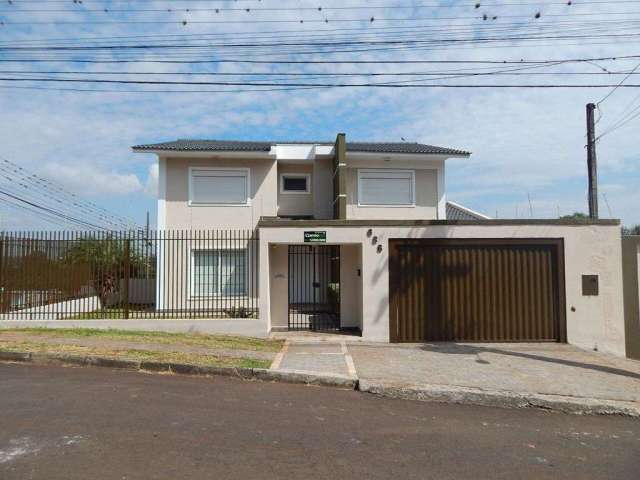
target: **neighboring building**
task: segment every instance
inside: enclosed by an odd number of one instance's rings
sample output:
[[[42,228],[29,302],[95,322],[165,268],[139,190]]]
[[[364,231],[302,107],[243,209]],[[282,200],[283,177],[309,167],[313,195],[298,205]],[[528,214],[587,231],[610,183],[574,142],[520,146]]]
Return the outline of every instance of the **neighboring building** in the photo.
[[[263,142],[187,140],[136,146],[133,151],[157,153],[159,160],[158,229],[189,231],[243,229],[255,232],[254,242],[242,237],[232,245],[206,241],[189,245],[188,261],[173,267],[158,260],[158,310],[188,308],[201,302],[225,302],[227,312],[251,297],[259,308],[238,319],[219,321],[220,331],[266,334],[283,329],[358,330],[365,339],[380,341],[562,341],[624,355],[620,230],[618,221],[494,220],[445,199],[445,162],[450,159],[467,159],[467,151],[414,143],[379,143],[347,142],[343,133],[333,142]]]
[[[457,203],[450,201],[446,201],[446,220],[467,220],[471,221],[478,220],[490,220],[490,217],[472,210]]]

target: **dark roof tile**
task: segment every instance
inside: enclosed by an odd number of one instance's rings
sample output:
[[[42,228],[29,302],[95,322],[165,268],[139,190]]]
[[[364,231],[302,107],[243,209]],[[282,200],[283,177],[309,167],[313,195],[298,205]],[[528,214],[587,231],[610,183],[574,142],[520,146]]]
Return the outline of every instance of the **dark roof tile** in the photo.
[[[308,144],[333,145],[333,142],[319,141],[246,141],[179,139],[175,141],[137,145],[132,148],[137,151],[154,151],[158,150],[175,151],[215,151],[268,152],[275,144]],[[389,153],[428,154],[457,155],[469,155],[470,153],[466,151],[417,143],[371,142],[347,142],[347,151],[354,152]]]
[[[461,205],[451,202],[446,202],[446,220],[461,220],[465,221],[484,220],[489,220],[490,218],[482,214],[473,211]]]

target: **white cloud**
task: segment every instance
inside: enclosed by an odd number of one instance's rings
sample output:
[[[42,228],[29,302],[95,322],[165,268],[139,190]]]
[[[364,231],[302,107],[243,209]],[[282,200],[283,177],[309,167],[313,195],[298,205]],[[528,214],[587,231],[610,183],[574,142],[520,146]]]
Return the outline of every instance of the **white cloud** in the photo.
[[[133,208],[139,202],[149,202],[157,183],[157,166],[148,164],[154,157],[130,153],[130,145],[182,137],[219,138],[330,139],[339,131],[346,131],[347,138],[390,141],[410,140],[469,149],[474,153],[470,160],[452,160],[449,164],[447,184],[451,198],[488,214],[513,215],[528,210],[527,193],[532,197],[535,215],[548,216],[585,209],[586,168],[584,146],[584,104],[601,98],[607,90],[411,89],[325,89],[282,92],[183,94],[70,93],[1,89],[0,123],[12,127],[0,130],[3,156],[64,183],[70,189],[88,195],[122,195]],[[432,32],[433,39],[470,35],[482,36],[492,26],[517,34],[520,27],[506,27],[515,21],[506,15],[524,15],[519,24],[532,24],[535,12],[541,9],[544,23],[600,21],[598,16],[571,17],[573,12],[598,13],[614,5],[516,5],[476,9],[468,2],[439,2],[459,7],[389,11],[373,10],[277,11],[278,20],[320,19],[324,13],[330,19],[416,16],[433,19],[425,22],[416,37]],[[446,47],[430,45],[412,49],[337,54],[332,59],[460,60],[572,58],[636,54],[636,39],[607,44],[603,41],[536,41],[534,47],[513,43]],[[14,27],[4,29],[8,40],[63,37],[234,32],[238,34],[274,30],[305,30],[314,35],[320,29],[367,27],[368,23],[245,24],[190,24],[186,27],[159,24],[143,25],[106,24],[67,27],[58,25],[19,30]],[[640,209],[633,207],[640,178],[640,159],[632,124],[604,138],[598,149],[602,189],[614,213],[629,223],[640,223]],[[232,64],[192,66],[164,64],[76,65],[72,68],[90,71],[153,72],[245,72],[274,71],[338,73],[357,71],[395,72],[455,70],[469,65],[360,65],[338,64],[296,65]],[[514,77],[497,76],[454,79],[450,83],[576,83],[593,81],[592,77]],[[631,89],[620,89],[603,104],[599,132],[615,121],[638,93]],[[275,12],[209,12],[175,13],[175,17],[193,20],[250,20],[274,18]],[[469,17],[486,12],[499,17],[494,23],[469,28],[470,20],[447,20],[443,17]],[[42,14],[31,18],[66,20],[87,18],[81,14]],[[375,22],[370,26],[400,29],[421,25],[415,22],[395,23]],[[70,64],[17,65],[25,69],[68,69]],[[608,68],[628,71],[638,61],[606,62]],[[597,66],[584,64],[563,68],[567,71],[598,71]],[[147,13],[127,19],[166,19],[168,15]],[[242,59],[243,50],[220,50],[220,54]],[[301,7],[299,0],[282,0],[277,7]],[[633,4],[617,4],[614,11],[634,12]],[[166,8],[166,2],[145,2],[145,8]],[[579,26],[567,25],[562,33],[580,34]],[[344,6],[343,0],[325,0],[323,6]],[[394,0],[379,4],[408,5],[406,1]],[[228,1],[222,7],[238,7],[236,2]],[[260,59],[282,58],[265,53]],[[172,79],[195,79],[186,75]],[[567,16],[545,17],[548,13]],[[267,6],[256,2],[255,9]],[[390,81],[383,77],[370,81]],[[545,33],[543,22],[538,33]],[[328,38],[337,38],[335,30]],[[321,59],[319,55],[304,58]]]
[[[85,165],[61,164],[53,163],[47,165],[42,171],[43,176],[55,181],[75,193],[86,196],[107,195],[126,195],[144,190],[137,176],[131,173],[120,173],[113,171],[101,171],[90,165]]]
[[[146,194],[154,198],[156,198],[158,194],[158,183],[159,167],[157,163],[153,163],[153,164],[149,166],[148,175],[145,185],[144,190]]]

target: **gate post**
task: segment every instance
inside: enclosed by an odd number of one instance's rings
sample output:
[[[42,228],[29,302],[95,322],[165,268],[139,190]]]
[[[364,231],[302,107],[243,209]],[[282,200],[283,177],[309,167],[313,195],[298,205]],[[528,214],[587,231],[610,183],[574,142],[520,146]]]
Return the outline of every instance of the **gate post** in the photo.
[[[0,233],[0,312],[5,313],[5,294],[4,275],[3,277],[4,271],[4,235]],[[7,312],[9,309],[7,307]]]

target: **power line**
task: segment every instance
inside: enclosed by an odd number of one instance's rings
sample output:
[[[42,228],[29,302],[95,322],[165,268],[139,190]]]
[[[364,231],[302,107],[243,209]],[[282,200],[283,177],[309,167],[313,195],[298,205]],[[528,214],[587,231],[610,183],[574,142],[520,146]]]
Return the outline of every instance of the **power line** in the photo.
[[[0,74],[15,74],[36,75],[40,74],[53,75],[107,75],[140,76],[146,75],[175,76],[227,76],[250,77],[315,77],[319,78],[326,77],[356,77],[379,76],[387,77],[410,76],[437,76],[458,74],[458,71],[429,72],[200,72],[160,71],[138,72],[126,71],[116,72],[112,71],[52,70],[27,71],[23,70],[0,70]],[[465,74],[471,76],[491,75],[508,76],[609,76],[629,75],[630,72],[592,72],[473,72]],[[640,75],[640,72],[631,72],[632,75]]]
[[[417,45],[434,42],[441,43],[460,43],[464,42],[477,43],[488,41],[539,40],[596,38],[628,38],[640,36],[640,33],[634,34],[627,33],[621,34],[575,35],[555,35],[490,37],[460,38],[451,38],[439,40],[379,40],[307,42],[253,43],[239,43],[189,44],[175,44],[171,45],[163,44],[116,45],[66,46],[49,46],[45,47],[37,46],[0,47],[0,51],[9,52],[15,51],[24,52],[41,52],[76,51],[151,50],[207,48],[250,48],[257,47],[262,48],[300,46],[329,47],[384,45]]]
[[[101,226],[88,222],[66,215],[48,207],[43,206],[30,201],[18,196],[12,194],[3,190],[0,190],[0,194],[18,201],[25,204],[43,211],[55,216],[92,229],[105,230],[105,228]]]
[[[438,50],[432,46],[435,45],[445,45],[447,49],[458,48],[451,44],[446,43],[448,33],[442,33],[438,39],[434,39],[422,40],[423,43],[419,43],[414,45],[394,45],[392,49],[388,47],[382,48],[367,48],[365,49],[361,47],[350,50],[344,49],[344,47],[339,47],[342,49],[331,51],[327,50],[327,48],[336,48],[336,46],[321,46],[322,49],[315,52],[306,50],[298,51],[284,51],[264,52],[264,46],[256,47],[249,47],[245,46],[241,47],[231,47],[234,48],[250,48],[253,52],[244,54],[236,52],[235,56],[253,56],[259,53],[260,56],[271,55],[282,55],[305,54],[305,55],[317,53],[326,54],[346,52],[358,52],[369,51],[396,50],[399,48],[405,49],[424,50],[427,45],[431,51]],[[60,57],[57,53],[66,53],[63,51],[51,51],[49,52],[45,50],[39,56],[38,60],[42,61],[44,59],[42,55],[46,54],[48,59],[59,60],[64,60],[64,57]],[[391,35],[404,34],[408,35],[412,32],[418,32],[418,30],[412,30],[405,26],[404,30],[386,31],[377,34],[377,37],[389,34]],[[468,38],[451,38],[451,42],[462,42],[461,44],[478,44],[477,34],[472,37]],[[537,36],[529,38],[523,38],[523,34],[519,32],[519,36],[513,38],[521,42],[527,41],[528,42],[532,41],[539,42],[546,38],[537,34]],[[191,54],[187,52],[166,51],[161,55],[165,58],[179,54],[181,58],[187,57]],[[510,40],[510,37],[498,37],[494,38],[489,38],[482,40],[485,42],[500,42],[504,43]],[[201,49],[207,48],[207,46],[212,44],[197,44],[193,45],[188,45],[184,48],[199,49],[202,56],[205,52]],[[145,55],[152,58],[156,54],[151,50],[146,50]],[[508,44],[501,47],[502,48],[512,48],[516,46]],[[5,48],[11,48],[12,44],[5,42]],[[183,35],[175,37],[178,38],[189,38],[189,36]],[[635,34],[627,34],[627,38],[632,38]],[[121,38],[137,38],[135,37],[114,37],[114,39]],[[31,56],[24,59],[36,60],[34,57]],[[420,33],[424,33],[424,27],[416,27],[421,28]],[[564,28],[565,33],[572,30],[568,28]],[[586,44],[585,39],[581,39],[582,45]],[[224,54],[218,54],[218,58],[223,58]],[[120,54],[119,56],[120,61],[125,59]],[[620,40],[616,40],[617,44],[624,43]],[[365,36],[370,36],[374,34],[368,32]],[[76,57],[74,55],[73,60],[82,60]],[[125,46],[117,46],[117,48],[123,49]],[[269,36],[262,38],[278,38]],[[255,41],[258,37],[250,37]],[[261,45],[267,42],[261,40]],[[110,46],[101,46],[106,49]],[[167,48],[171,48],[172,46],[168,44]],[[95,57],[95,52],[94,54],[94,60],[99,60]],[[414,33],[413,38],[418,38]],[[301,46],[295,48],[302,48],[306,45]],[[558,42],[559,38],[553,41]],[[66,39],[65,41],[69,41],[72,39]],[[600,25],[598,29],[603,28]],[[80,41],[84,41],[86,40],[78,39]],[[598,43],[592,42],[593,45]],[[619,27],[617,31],[621,31]],[[581,31],[575,29],[573,31]],[[198,38],[202,38],[200,34]],[[306,38],[310,38],[307,34]],[[622,37],[614,37],[618,39]],[[16,45],[14,41],[12,45]],[[149,37],[152,38],[159,38],[157,37]],[[306,46],[311,46],[311,42],[310,44]],[[476,48],[482,48],[477,46],[476,46]],[[299,35],[297,38],[301,38]],[[362,35],[360,38],[364,38]],[[8,60],[12,60],[10,57]],[[283,39],[279,38],[280,41]]]
[[[640,55],[626,55],[591,58],[528,60],[409,60],[268,60],[228,59],[186,60],[129,59],[100,60],[88,59],[72,59],[72,63],[103,63],[107,64],[130,63],[209,64],[236,63],[241,64],[282,64],[303,65],[326,64],[390,64],[394,65],[413,64],[491,64],[495,65],[506,64],[536,64],[559,63],[586,63],[599,61],[636,59],[640,58]],[[11,63],[31,63],[52,62],[52,59],[14,59],[0,58],[0,62]]]
[[[11,8],[0,9],[0,13],[12,13],[16,14],[35,13],[97,13],[101,14],[122,13],[162,13],[173,14],[206,12],[220,14],[226,12],[236,12],[252,14],[261,12],[296,11],[323,12],[330,11],[379,10],[412,10],[446,8],[469,8],[469,5],[446,5],[424,4],[414,4],[412,5],[369,5],[301,7],[220,7],[215,8],[207,7],[176,7],[154,8],[122,8],[116,7],[88,8],[73,9],[63,8],[9,9]],[[612,12],[608,11],[594,12],[578,12],[573,11],[562,13],[545,13],[543,17],[588,16],[599,16],[636,14],[640,12]],[[535,15],[499,15],[499,18],[535,18]],[[476,16],[456,17],[448,18],[452,19],[483,18],[481,14]],[[499,7],[512,6],[527,6],[522,4],[503,4]],[[579,8],[581,4],[574,5]],[[566,2],[563,6],[567,6]]]
[[[208,89],[204,90],[194,89],[187,90],[171,89],[153,89],[137,90],[115,89],[95,89],[65,88],[34,86],[4,85],[0,85],[0,89],[37,90],[47,91],[68,92],[106,93],[148,93],[152,94],[157,93],[203,94],[220,93],[226,94],[231,93],[244,93],[277,92],[281,92],[307,90],[319,89],[321,87],[284,87],[245,89],[234,89],[214,90]]]
[[[329,34],[338,35],[356,34],[361,31],[363,35],[374,35],[378,36],[385,34],[422,32],[452,32],[459,31],[461,27],[471,27],[475,24],[449,24],[445,27],[435,27],[427,25],[407,26],[398,27],[394,26],[381,27],[368,25],[363,28],[337,28],[307,29],[266,30],[251,32],[225,32],[203,33],[163,34],[130,35],[91,37],[65,37],[45,38],[29,40],[25,39],[18,40],[23,43],[44,42],[95,41],[152,38],[186,38],[201,37],[205,38],[229,36],[236,38],[248,37],[275,38],[289,38],[295,36],[311,37]],[[533,25],[524,25],[520,22],[514,23],[492,24],[481,23],[474,26],[482,25],[484,31],[511,29],[521,30],[522,28],[533,27],[537,30],[560,26],[565,27],[572,25],[600,27],[604,24],[614,24],[621,26],[626,24],[637,25],[638,21],[621,21],[580,22],[537,22]],[[466,29],[471,33],[475,31]]]
[[[626,75],[620,82],[619,84],[615,85],[613,89],[608,93],[600,100],[596,103],[597,108],[598,107],[619,89],[623,85],[625,81],[633,75],[640,67],[640,63],[638,63],[633,69],[633,70]]]
[[[4,166],[0,164],[0,175],[6,178],[13,185],[17,185],[29,191],[35,190],[38,195],[45,197],[45,202],[50,200],[63,206],[66,202],[68,208],[72,210],[80,209],[84,213],[90,214],[90,218],[97,217],[114,226],[131,226],[135,224],[123,217],[115,215],[90,201],[84,200],[77,195],[64,189],[60,186],[35,174],[30,174],[25,170],[9,161],[2,159],[9,166]],[[21,177],[15,177],[16,174]]]
[[[578,3],[570,4],[566,1],[529,1],[515,2],[511,1],[503,2],[479,2],[481,7],[528,6],[566,6],[578,7],[585,5],[611,4],[612,0],[582,0]],[[231,0],[135,0],[139,3],[185,3],[227,3]],[[474,8],[474,4],[462,4],[422,3],[415,5],[432,8]],[[68,4],[70,0],[20,0],[20,4],[52,4],[61,3]],[[640,0],[616,0],[615,4],[635,4],[640,3]],[[96,3],[104,3],[104,0],[83,0],[81,5]],[[236,3],[260,2],[263,0],[232,0]],[[126,0],[114,0],[114,3],[130,3]],[[353,6],[351,8],[367,8],[367,5]],[[295,8],[307,8],[317,10],[317,6],[311,7],[292,7]],[[391,8],[410,8],[412,7],[398,6],[391,6]],[[333,8],[323,6],[323,9]],[[264,7],[256,7],[259,9]],[[318,2],[313,2],[317,5]],[[261,2],[265,4],[268,2]]]
[[[94,203],[83,199],[74,193],[53,182],[28,171],[12,162],[4,158],[0,157],[0,161],[5,164],[0,163],[0,176],[9,181],[11,186],[18,186],[41,197],[43,201],[47,202],[52,201],[69,210],[75,212],[79,211],[88,215],[92,220],[97,217],[107,224],[117,228],[125,228],[138,227],[135,223],[124,217],[114,214]],[[4,188],[12,188],[8,186]]]
[[[623,127],[640,116],[640,106],[638,106],[626,117],[622,119],[598,136],[596,140],[599,141],[605,136]]]
[[[89,79],[71,79],[49,78],[45,77],[33,78],[0,77],[0,81],[11,82],[46,82],[69,83],[95,83],[118,84],[153,85],[191,85],[202,86],[206,85],[215,86],[276,86],[299,87],[365,87],[412,88],[431,88],[435,87],[442,88],[610,88],[616,86],[609,84],[526,84],[522,85],[496,84],[455,85],[449,84],[420,84],[408,85],[393,83],[384,84],[378,83],[335,83],[331,84],[309,83],[237,82],[186,81],[137,80]],[[618,88],[639,88],[640,84],[620,84]]]
[[[77,21],[63,20],[3,21],[0,25],[4,26],[19,25],[89,25],[132,24],[158,24],[186,26],[190,24],[202,25],[211,24],[318,24],[345,23],[360,23],[419,22],[447,22],[453,20],[480,20],[477,25],[490,24],[498,18],[482,16],[434,17],[399,17],[401,18],[372,17],[363,18],[330,18],[272,19],[244,19],[232,20],[228,19],[218,20],[196,20],[184,18],[179,20],[88,20],[81,20]],[[503,15],[504,18],[534,19],[535,15]],[[546,17],[554,18],[558,16],[575,16],[576,14],[567,15],[563,14],[556,15],[550,14]],[[629,16],[626,12],[621,12],[617,15]],[[640,13],[631,11],[631,15]],[[81,11],[68,13],[84,13]]]
[[[550,6],[554,5],[567,6],[567,1],[552,1],[548,2],[541,0],[539,1],[507,2],[481,2],[481,6],[526,6],[530,5],[539,6]],[[219,3],[228,2],[231,0],[137,0],[138,3],[149,2],[157,3],[162,2],[176,3],[183,2],[197,3],[201,2],[210,3]],[[57,3],[68,3],[69,0],[20,0],[20,4]],[[574,5],[601,4],[612,4],[611,0],[580,0],[580,3]],[[473,7],[473,4],[469,5],[461,5],[433,3],[432,6],[445,8],[458,7]],[[640,3],[640,0],[616,0],[616,3],[623,4],[631,4]],[[82,4],[98,3],[104,0],[83,0]],[[235,2],[259,2],[263,0],[232,0]],[[127,0],[113,0],[121,2],[127,3]]]
[[[0,197],[0,204],[3,204],[15,210],[28,213],[30,215],[58,227],[62,227],[75,226],[75,224],[67,221],[61,220],[56,217],[52,215],[47,214],[38,210],[35,210],[19,203],[14,203],[7,199]]]

